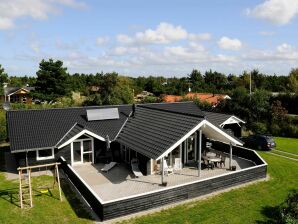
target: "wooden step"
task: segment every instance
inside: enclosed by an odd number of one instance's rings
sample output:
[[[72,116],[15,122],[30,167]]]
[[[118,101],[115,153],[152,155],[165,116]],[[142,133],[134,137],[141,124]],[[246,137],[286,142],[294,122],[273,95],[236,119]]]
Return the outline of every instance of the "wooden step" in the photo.
[[[30,192],[26,193],[23,193],[22,196],[26,196],[30,195]]]

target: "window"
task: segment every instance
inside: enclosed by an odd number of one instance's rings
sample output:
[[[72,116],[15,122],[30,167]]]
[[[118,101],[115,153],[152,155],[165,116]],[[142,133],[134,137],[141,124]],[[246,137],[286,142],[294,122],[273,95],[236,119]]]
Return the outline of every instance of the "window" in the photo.
[[[41,160],[54,159],[54,148],[49,148],[51,149],[47,149],[37,150],[37,160]]]

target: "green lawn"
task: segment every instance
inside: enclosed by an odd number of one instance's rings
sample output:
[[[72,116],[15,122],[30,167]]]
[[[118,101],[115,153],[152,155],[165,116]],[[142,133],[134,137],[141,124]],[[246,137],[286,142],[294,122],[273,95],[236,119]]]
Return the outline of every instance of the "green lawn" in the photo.
[[[208,199],[189,203],[149,215],[122,222],[123,223],[144,223],[148,224],[167,223],[230,223],[269,223],[276,213],[276,208],[280,203],[284,201],[290,191],[298,188],[298,180],[297,176],[298,170],[298,162],[272,155],[265,152],[260,152],[260,155],[268,162],[268,172],[271,178],[267,181],[257,183],[221,194]],[[31,209],[22,210],[10,201],[9,191],[13,193],[13,197],[17,198],[18,182],[5,180],[3,170],[3,150],[0,150],[0,223],[91,223],[89,215],[85,210],[81,208],[80,202],[76,198],[66,183],[62,182],[64,199],[66,195],[68,198],[61,203],[58,199],[58,193],[57,189],[53,191],[53,197],[45,196],[34,196],[34,207]],[[33,179],[36,190],[37,184],[45,181],[49,184],[52,184],[52,178],[44,176]],[[298,140],[291,145],[298,145]],[[284,142],[289,142],[285,138]],[[11,201],[16,202],[16,198]]]
[[[298,170],[298,163],[293,161],[272,155],[265,152],[260,152],[261,156],[268,162],[268,172],[271,177],[269,181],[257,183],[249,186],[227,192],[206,200],[196,202],[192,202],[156,213],[138,218],[122,222],[123,223],[132,223],[137,224],[144,223],[148,224],[165,223],[210,223],[214,224],[233,223],[273,223],[271,222],[276,212],[276,208],[280,203],[284,201],[289,192],[294,189],[298,189],[298,180],[297,176]]]
[[[18,207],[19,203],[18,194],[18,181],[10,181],[6,180],[3,172],[4,170],[4,152],[3,148],[0,148],[0,223],[19,223],[17,224],[26,223],[91,223],[89,214],[86,210],[82,209],[80,201],[76,198],[66,182],[62,181],[61,184],[63,191],[63,202],[60,202],[57,188],[51,191],[53,196],[46,195],[40,195],[40,186],[52,186],[53,182],[53,177],[47,176],[33,177],[33,192],[35,196],[33,198],[34,207],[30,209],[21,209]]]
[[[277,146],[276,149],[287,152],[291,153],[296,154],[298,155],[298,139],[296,138],[288,138],[278,137],[274,137]]]

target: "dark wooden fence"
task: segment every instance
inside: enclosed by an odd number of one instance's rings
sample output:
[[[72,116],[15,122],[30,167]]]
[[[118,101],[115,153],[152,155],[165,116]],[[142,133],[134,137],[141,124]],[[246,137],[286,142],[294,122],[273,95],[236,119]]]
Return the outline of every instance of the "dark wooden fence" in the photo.
[[[71,167],[62,156],[59,160],[61,163],[60,167],[62,168],[64,172],[75,186],[79,191],[81,194],[89,204],[94,211],[98,216],[99,218],[103,220],[103,208],[102,204],[98,198],[97,198],[96,194],[92,192],[92,191],[88,186],[78,175]]]
[[[90,205],[102,220],[106,220],[158,207],[164,205],[189,199],[241,184],[266,177],[267,165],[254,151],[240,147],[233,147],[233,154],[246,159],[252,160],[256,165],[252,167],[225,174],[211,178],[168,188],[163,189],[148,193],[112,201],[103,202],[99,200],[93,193],[76,174],[71,168],[71,167],[62,161],[62,167],[64,171],[89,203]],[[229,152],[229,145],[219,145],[213,144],[213,147],[224,152]]]
[[[233,146],[232,149],[233,149],[232,154],[238,157],[253,161],[256,165],[260,165],[265,164],[263,160],[258,155],[254,150],[239,146]],[[211,141],[212,143],[212,148],[227,153],[231,152],[230,151],[230,145],[217,141]]]

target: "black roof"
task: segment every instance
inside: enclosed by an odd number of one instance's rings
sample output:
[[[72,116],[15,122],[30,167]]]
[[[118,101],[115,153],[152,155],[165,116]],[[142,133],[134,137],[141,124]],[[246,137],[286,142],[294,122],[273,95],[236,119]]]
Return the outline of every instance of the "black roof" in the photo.
[[[120,119],[111,120],[93,121],[88,122],[86,118],[86,109],[98,109],[104,107],[91,107],[69,108],[46,109],[38,110],[18,110],[8,111],[7,116],[8,134],[10,142],[10,147],[12,152],[21,151],[40,148],[53,147],[73,128],[76,123],[90,130],[96,134],[104,138],[108,135],[111,140],[114,140],[124,123],[127,119],[131,111],[131,105],[123,105],[119,106],[106,106],[103,108],[112,107],[118,107]]]
[[[218,126],[220,125],[232,116],[234,115],[231,115],[219,113],[210,112],[204,111],[206,119],[214,124],[216,124]]]
[[[204,119],[200,116],[190,116],[178,113],[174,113],[164,110],[156,110],[151,108],[146,105],[140,105],[136,107],[135,116],[130,118],[122,130],[117,139],[117,141],[148,157],[155,159],[159,157],[163,153],[173,145],[190,131]],[[155,103],[154,107],[158,106]]]
[[[164,111],[177,113],[192,116],[199,116],[204,117],[205,115],[194,102],[190,101],[186,101],[184,102],[165,103],[141,104],[139,106],[153,109],[162,110]]]
[[[17,91],[21,89],[26,89],[24,90],[30,91],[35,90],[35,87],[8,87],[4,90],[6,91],[6,95],[8,95]]]
[[[104,138],[108,135],[110,140],[119,142],[146,156],[155,159],[172,146],[202,121],[207,117],[206,119],[217,126],[219,125],[219,120],[230,117],[232,115],[224,115],[217,113],[202,112],[195,103],[188,101],[188,102],[152,104],[140,104],[136,106],[134,115],[130,116],[133,112],[133,107],[130,105],[106,106],[71,108],[67,108],[35,110],[28,110],[8,111],[7,115],[8,133],[11,145],[11,151],[15,152],[60,146],[77,134],[84,130],[88,130]],[[112,120],[87,121],[86,112],[87,109],[99,109],[101,108],[118,108],[120,118]],[[221,119],[216,119],[218,115]]]

